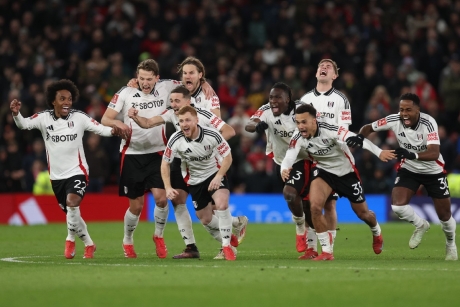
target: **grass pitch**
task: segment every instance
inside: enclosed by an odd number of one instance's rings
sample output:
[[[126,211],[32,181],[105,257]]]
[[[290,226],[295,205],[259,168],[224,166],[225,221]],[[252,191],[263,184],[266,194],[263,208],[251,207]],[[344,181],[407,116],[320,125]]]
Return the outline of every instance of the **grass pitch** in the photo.
[[[408,242],[413,230],[411,225],[403,223],[381,224],[384,238],[384,251],[379,255],[375,255],[372,250],[371,232],[365,224],[340,224],[334,249],[335,261],[317,262],[296,259],[300,255],[295,250],[295,232],[293,224],[249,224],[245,241],[238,249],[237,261],[232,262],[212,259],[218,252],[219,244],[209,236],[201,225],[193,224],[202,259],[173,260],[172,256],[182,250],[184,246],[174,223],[168,223],[164,234],[169,253],[167,259],[160,259],[156,257],[151,237],[154,227],[152,223],[140,223],[135,234],[135,246],[138,259],[124,259],[122,249],[123,223],[88,223],[88,229],[98,248],[94,259],[83,259],[83,243],[77,240],[77,256],[71,260],[64,259],[63,253],[66,231],[66,224],[22,227],[0,226],[0,306],[218,306],[405,306],[460,305],[460,263],[445,261],[445,239],[439,225],[432,225],[419,247],[414,250],[409,249]]]

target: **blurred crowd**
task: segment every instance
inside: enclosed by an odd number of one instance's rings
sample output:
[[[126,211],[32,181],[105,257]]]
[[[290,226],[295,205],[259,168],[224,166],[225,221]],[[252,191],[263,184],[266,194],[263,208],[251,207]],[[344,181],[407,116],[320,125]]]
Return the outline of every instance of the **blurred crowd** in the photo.
[[[353,124],[350,130],[357,131],[363,125],[398,111],[399,95],[411,91],[421,98],[422,110],[437,119],[441,141],[441,151],[446,162],[446,170],[452,174],[460,171],[459,141],[460,81],[460,0],[406,1],[393,0],[305,1],[251,0],[137,0],[68,0],[0,0],[0,96],[2,100],[0,111],[0,192],[32,191],[39,175],[46,171],[47,165],[43,142],[38,131],[17,131],[9,111],[9,102],[16,97],[22,102],[21,112],[25,117],[46,109],[44,90],[51,81],[66,78],[76,83],[80,91],[80,98],[73,108],[82,109],[95,119],[100,120],[112,96],[133,77],[138,61],[153,57],[160,64],[160,77],[164,79],[178,79],[177,66],[186,56],[195,56],[205,64],[206,77],[220,98],[223,119],[235,128],[237,135],[230,140],[234,162],[229,176],[235,193],[280,192],[281,187],[275,178],[273,162],[265,156],[265,136],[245,132],[243,128],[257,108],[268,101],[268,93],[274,82],[283,81],[292,88],[294,100],[316,86],[315,70],[321,58],[332,58],[338,63],[340,76],[333,85],[347,95],[351,104]],[[90,169],[89,191],[107,190],[116,185],[119,171],[119,140],[88,134],[85,140],[86,155]],[[388,193],[391,189],[395,172],[395,163],[383,164],[369,152],[357,150],[354,154],[367,193]],[[372,141],[384,149],[398,145],[393,134],[381,133],[371,136]]]

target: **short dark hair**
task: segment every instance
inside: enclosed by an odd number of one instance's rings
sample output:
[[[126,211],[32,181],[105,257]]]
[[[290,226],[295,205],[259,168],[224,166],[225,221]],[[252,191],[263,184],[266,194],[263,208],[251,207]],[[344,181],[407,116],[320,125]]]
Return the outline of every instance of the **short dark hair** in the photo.
[[[187,99],[191,99],[191,95],[190,91],[185,87],[183,86],[179,86],[175,88],[169,93],[177,93],[181,94]]]
[[[416,105],[420,107],[420,99],[417,94],[411,93],[406,93],[402,95],[401,94],[400,100],[409,100],[413,102]]]
[[[190,115],[197,117],[197,112],[195,108],[191,106],[187,105],[182,107],[181,107],[178,112],[178,115],[183,115],[188,112],[192,114]]]
[[[73,102],[77,101],[79,96],[79,91],[75,84],[70,80],[66,79],[61,79],[63,80],[56,81],[52,83],[47,87],[46,92],[46,98],[48,106],[53,109],[54,107],[53,102],[55,101],[57,92],[61,90],[67,90],[71,93],[72,99]]]
[[[159,75],[159,66],[157,62],[155,60],[151,59],[147,59],[138,64],[136,71],[137,75],[138,74],[140,69],[147,71],[151,71],[155,77]]]
[[[316,109],[310,104],[302,104],[302,105],[297,107],[295,113],[298,114],[308,113],[314,117],[315,119],[316,117],[317,112]]]
[[[190,56],[183,61],[183,62],[178,65],[178,72],[181,78],[183,73],[183,69],[184,65],[192,65],[196,66],[198,73],[202,73],[202,76],[200,80],[201,82],[205,82],[206,81],[205,76],[205,69],[203,63],[198,59],[194,57]]]

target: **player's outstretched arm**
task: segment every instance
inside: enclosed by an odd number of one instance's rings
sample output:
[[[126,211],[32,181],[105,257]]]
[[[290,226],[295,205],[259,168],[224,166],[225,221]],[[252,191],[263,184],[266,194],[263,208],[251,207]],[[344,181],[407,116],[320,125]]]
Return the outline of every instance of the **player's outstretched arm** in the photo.
[[[155,116],[150,118],[146,118],[138,115],[138,110],[134,108],[130,108],[128,111],[128,116],[132,119],[141,127],[145,129],[154,127],[165,123],[164,119],[160,116]]]
[[[115,119],[118,114],[118,112],[113,109],[109,108],[107,108],[101,120],[102,125],[110,127],[117,127],[121,129],[122,130],[123,138],[127,139],[131,135],[131,131],[130,127],[121,121],[116,119]]]
[[[256,118],[252,119],[246,124],[245,129],[248,132],[252,133],[256,132],[256,128],[257,124],[261,121],[259,120],[261,119]]]
[[[219,132],[221,133],[225,140],[229,140],[231,138],[236,135],[234,128],[227,124],[224,124],[220,130]]]
[[[367,138],[373,131],[374,133],[374,129],[372,128],[372,124],[367,124],[365,125],[360,129],[358,133],[362,135]]]

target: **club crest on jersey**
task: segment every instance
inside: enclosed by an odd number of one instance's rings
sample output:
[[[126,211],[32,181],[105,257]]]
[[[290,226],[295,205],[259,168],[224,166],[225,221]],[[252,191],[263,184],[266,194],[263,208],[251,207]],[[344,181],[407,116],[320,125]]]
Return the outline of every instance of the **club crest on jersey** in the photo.
[[[155,90],[153,94],[155,97],[159,96],[158,90]]]
[[[211,150],[211,145],[204,145],[204,149],[207,151]]]
[[[334,104],[334,102],[333,101],[329,101],[327,104],[327,105],[329,108],[333,108]]]
[[[329,140],[327,139],[322,139],[322,142],[325,144],[329,144]]]
[[[73,128],[74,127],[74,123],[75,122],[72,121],[68,122],[68,126],[69,128]],[[52,128],[51,126],[51,130],[54,130]]]
[[[417,140],[423,140],[423,134],[417,134]]]
[[[198,97],[194,99],[197,101],[195,102],[200,103],[201,101],[201,97]]]

